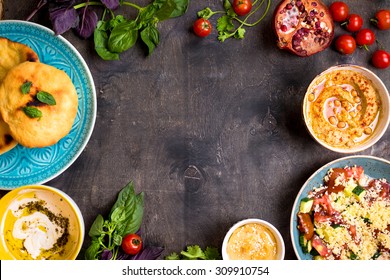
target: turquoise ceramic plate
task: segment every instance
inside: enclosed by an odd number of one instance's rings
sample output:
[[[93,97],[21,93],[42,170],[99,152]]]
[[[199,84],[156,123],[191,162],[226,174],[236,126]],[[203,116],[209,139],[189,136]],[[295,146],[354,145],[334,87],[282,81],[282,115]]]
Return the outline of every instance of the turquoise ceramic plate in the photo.
[[[25,44],[32,48],[38,55],[41,62],[54,66],[66,72],[72,80],[76,88],[78,95],[78,112],[70,133],[53,146],[32,149],[23,147],[19,145],[4,154],[0,155],[0,189],[10,190],[23,185],[27,185],[42,184],[54,178],[63,172],[74,162],[84,149],[91,135],[95,123],[96,113],[96,95],[95,88],[92,76],[84,60],[74,47],[63,37],[54,35],[53,31],[40,25],[29,22],[21,21],[5,20],[7,21],[0,21],[0,36]]]
[[[297,227],[298,224],[297,219],[297,214],[299,210],[299,205],[302,198],[306,197],[309,191],[315,187],[317,187],[323,183],[323,179],[330,168],[342,168],[346,166],[351,166],[355,165],[363,167],[365,174],[373,178],[384,178],[388,181],[390,181],[390,162],[384,159],[370,156],[351,156],[338,159],[327,164],[316,171],[305,183],[298,194],[294,203],[290,221],[290,231],[293,248],[298,259],[303,260],[312,260],[312,255],[303,253],[301,246],[299,244],[299,233]]]

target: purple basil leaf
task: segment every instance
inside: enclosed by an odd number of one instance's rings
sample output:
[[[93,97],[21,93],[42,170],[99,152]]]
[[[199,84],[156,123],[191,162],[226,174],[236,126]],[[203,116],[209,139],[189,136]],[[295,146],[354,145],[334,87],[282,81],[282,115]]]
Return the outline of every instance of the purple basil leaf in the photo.
[[[60,6],[60,7],[49,10],[50,19],[52,23],[54,31],[56,35],[61,34],[65,32],[74,27],[78,26],[79,21],[79,17],[77,12],[72,6],[70,7],[64,6]]]
[[[165,248],[159,247],[149,246],[142,249],[139,253],[129,258],[131,260],[156,260],[162,253],[164,249]]]
[[[109,9],[114,10],[118,8],[120,3],[119,4],[119,0],[101,0],[102,3]]]
[[[101,255],[101,260],[111,260],[111,259],[113,255],[111,251],[107,249],[104,249]]]
[[[96,13],[90,9],[84,8],[82,8],[79,14],[81,19],[78,26],[75,29],[76,33],[80,36],[85,39],[90,37],[93,34],[98,22],[98,17]]]

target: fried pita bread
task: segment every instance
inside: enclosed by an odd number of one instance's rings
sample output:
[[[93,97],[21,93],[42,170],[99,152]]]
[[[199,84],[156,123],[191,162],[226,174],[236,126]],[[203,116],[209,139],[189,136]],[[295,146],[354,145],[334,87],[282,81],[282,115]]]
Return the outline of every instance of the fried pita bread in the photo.
[[[13,138],[22,145],[29,148],[42,147],[53,145],[69,133],[76,117],[78,105],[78,98],[76,90],[69,76],[63,71],[55,67],[39,62],[24,62],[10,69],[0,87],[0,111],[4,121],[8,124]],[[30,83],[28,90],[23,86]],[[54,99],[55,104],[51,103]],[[44,99],[42,99],[42,91]]]
[[[10,69],[19,64],[26,61],[39,61],[38,55],[30,48],[22,43],[14,42],[6,38],[0,37],[0,84]],[[17,145],[17,143],[10,134],[10,130],[8,126],[0,116],[0,154],[4,153],[10,150]],[[0,11],[1,9],[1,3],[0,4]],[[0,13],[1,16],[1,10]]]

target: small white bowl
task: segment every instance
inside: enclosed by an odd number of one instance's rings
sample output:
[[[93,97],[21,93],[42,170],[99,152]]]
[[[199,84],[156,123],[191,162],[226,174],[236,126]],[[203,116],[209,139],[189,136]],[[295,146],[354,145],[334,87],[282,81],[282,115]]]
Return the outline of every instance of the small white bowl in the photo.
[[[222,258],[225,260],[230,260],[233,258],[229,257],[228,250],[229,242],[234,232],[240,228],[248,225],[253,224],[262,226],[262,228],[266,230],[266,232],[272,236],[275,243],[276,249],[276,253],[274,258],[267,258],[267,260],[283,260],[285,255],[285,246],[284,241],[280,233],[273,225],[266,221],[259,219],[253,218],[242,220],[232,226],[227,233],[223,241],[222,248]]]
[[[340,65],[332,67],[324,71],[313,79],[306,92],[303,103],[303,115],[306,126],[311,136],[320,144],[324,147],[332,151],[340,153],[355,153],[366,149],[370,147],[380,140],[380,139],[386,131],[390,121],[390,102],[388,90],[380,78],[371,71],[363,67],[355,65]],[[341,70],[348,70],[359,73],[372,82],[372,85],[376,88],[381,101],[381,105],[379,114],[376,125],[372,132],[372,134],[368,136],[362,141],[348,147],[332,145],[323,139],[320,139],[313,129],[313,121],[310,116],[310,111],[311,101],[309,99],[322,92],[321,85],[325,78],[325,76],[332,72],[339,71]],[[337,129],[334,124],[334,130],[330,133],[325,134],[327,135],[333,135],[332,133],[337,133],[338,127]],[[330,109],[322,108],[322,115],[326,110],[330,111]],[[327,126],[331,126],[329,121],[325,120]],[[339,109],[335,108],[332,110],[343,110],[340,106]],[[326,105],[332,106],[331,102]]]
[[[0,199],[0,259],[51,259],[72,260],[76,259],[82,247],[85,231],[84,221],[80,210],[74,201],[67,194],[60,190],[55,188],[43,185],[32,185],[17,188],[9,192]]]

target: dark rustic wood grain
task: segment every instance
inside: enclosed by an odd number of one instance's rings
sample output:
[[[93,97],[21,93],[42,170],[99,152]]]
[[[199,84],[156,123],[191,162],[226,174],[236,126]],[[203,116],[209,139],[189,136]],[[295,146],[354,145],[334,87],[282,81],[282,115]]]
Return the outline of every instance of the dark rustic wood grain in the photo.
[[[94,53],[92,40],[82,40],[69,31],[64,35],[79,51],[89,65],[96,84],[98,107],[95,129],[87,146],[76,162],[57,178],[47,183],[68,193],[80,207],[88,230],[97,214],[107,214],[113,203],[119,190],[131,179],[135,182],[136,190],[145,192],[145,212],[142,231],[146,244],[165,246],[164,255],[181,250],[188,244],[220,247],[225,234],[232,225],[240,219],[252,217],[265,219],[273,224],[282,232],[286,245],[286,259],[295,259],[290,239],[290,214],[295,197],[306,179],[321,166],[344,155],[327,151],[311,139],[304,125],[301,113],[302,98],[308,85],[315,76],[330,66],[346,63],[362,65],[374,71],[390,89],[389,69],[377,70],[368,63],[374,47],[368,52],[360,50],[349,56],[341,56],[332,47],[311,57],[301,58],[277,49],[271,27],[273,10],[278,1],[273,1],[270,12],[261,24],[249,30],[244,40],[220,43],[214,34],[204,39],[197,38],[191,31],[191,26],[196,17],[196,12],[208,5],[218,9],[220,1],[192,1],[188,11],[183,17],[160,23],[161,43],[150,57],[146,57],[144,48],[140,43],[122,55],[119,61],[104,62]],[[358,13],[367,21],[380,8],[390,8],[388,1],[344,0]],[[22,19],[28,16],[36,1],[8,1],[5,19]],[[390,159],[390,137],[388,131],[381,140],[371,148],[357,154],[372,155]],[[377,38],[390,51],[389,31],[376,31]],[[40,12],[31,20],[49,26],[45,12]],[[336,34],[346,33],[337,25]],[[84,248],[88,246],[90,240],[86,236]]]

